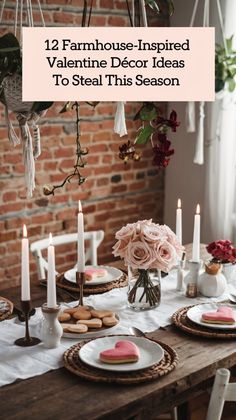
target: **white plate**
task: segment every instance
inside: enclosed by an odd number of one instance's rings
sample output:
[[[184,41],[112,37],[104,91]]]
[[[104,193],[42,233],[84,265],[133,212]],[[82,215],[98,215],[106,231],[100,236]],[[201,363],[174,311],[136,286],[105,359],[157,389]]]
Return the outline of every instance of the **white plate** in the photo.
[[[225,306],[230,307],[235,310],[235,306],[228,304],[223,304],[207,303],[205,304],[197,305],[191,308],[187,311],[187,317],[193,322],[199,325],[213,329],[225,329],[230,330],[228,329],[235,330],[236,328],[236,323],[231,325],[226,324],[222,324],[206,323],[202,321],[201,320],[202,314],[206,312],[214,312],[221,306]]]
[[[105,276],[96,278],[96,279],[90,281],[86,281],[85,285],[96,285],[108,283],[118,279],[123,275],[122,271],[114,267],[106,266],[86,266],[85,269],[96,268],[102,268],[107,270],[107,274]],[[73,283],[76,283],[76,269],[74,268],[65,272],[64,277],[69,281]]]
[[[79,352],[79,355],[82,361],[87,364],[96,368],[113,371],[133,371],[145,369],[157,363],[162,359],[164,355],[164,351],[160,345],[143,337],[127,336],[114,336],[110,337],[98,338],[89,342],[82,347]],[[140,352],[140,356],[139,361],[134,363],[116,364],[106,364],[99,360],[99,356],[100,352],[114,347],[116,342],[123,340],[130,341],[134,343],[138,346]]]
[[[63,332],[63,333],[62,337],[66,338],[75,339],[87,339],[96,337],[100,337],[102,335],[110,334],[110,332],[114,332],[114,331],[117,327],[119,324],[119,317],[116,313],[115,315],[117,319],[118,321],[118,322],[115,326],[111,327],[104,327],[97,329],[95,329],[83,334],[68,332]]]

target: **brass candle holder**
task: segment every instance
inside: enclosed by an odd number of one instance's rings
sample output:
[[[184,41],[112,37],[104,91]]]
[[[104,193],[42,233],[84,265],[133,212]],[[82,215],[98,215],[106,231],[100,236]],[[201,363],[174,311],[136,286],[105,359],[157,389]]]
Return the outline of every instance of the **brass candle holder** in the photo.
[[[79,299],[79,306],[83,306],[83,288],[85,281],[85,273],[83,272],[78,272],[77,270],[76,275],[76,282],[79,287],[80,292]]]
[[[23,301],[22,299],[21,303],[22,313],[24,317],[25,323],[25,336],[18,339],[14,342],[14,344],[19,346],[26,347],[33,346],[38,344],[42,341],[36,337],[31,337],[29,331],[29,319],[31,311],[31,304],[30,300],[27,300]]]

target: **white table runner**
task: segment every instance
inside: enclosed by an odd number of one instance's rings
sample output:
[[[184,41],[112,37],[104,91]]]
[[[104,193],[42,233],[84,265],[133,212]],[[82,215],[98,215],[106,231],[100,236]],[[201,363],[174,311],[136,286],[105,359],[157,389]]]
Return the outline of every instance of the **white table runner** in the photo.
[[[90,296],[84,299],[85,303],[99,309],[105,308],[114,310],[120,316],[120,324],[114,332],[118,334],[124,334],[129,333],[129,326],[135,326],[146,332],[152,331],[159,328],[160,326],[164,327],[170,324],[171,315],[178,309],[185,306],[197,303],[213,301],[215,302],[227,299],[228,293],[231,289],[235,291],[231,285],[228,286],[228,290],[218,298],[211,298],[199,297],[192,299],[186,298],[183,292],[178,292],[175,290],[176,284],[176,275],[173,273],[162,280],[162,292],[161,303],[159,307],[149,311],[136,312],[127,307],[127,288],[115,289],[101,295],[96,295]],[[25,330],[24,325],[15,318],[0,322],[0,387],[13,382],[17,379],[24,379],[43,374],[48,371],[59,368],[63,366],[62,358],[64,351],[75,343],[79,341],[78,339],[68,339],[62,338],[60,346],[55,349],[45,349],[42,343],[34,347],[19,347],[14,345],[14,341],[24,335]],[[30,318],[30,332],[32,336],[40,337],[41,324],[43,318],[40,307],[38,308],[34,317]]]

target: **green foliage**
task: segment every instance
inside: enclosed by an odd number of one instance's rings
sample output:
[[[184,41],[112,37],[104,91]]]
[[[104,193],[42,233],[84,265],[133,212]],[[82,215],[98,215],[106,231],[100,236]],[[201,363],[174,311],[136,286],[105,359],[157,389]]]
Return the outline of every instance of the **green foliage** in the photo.
[[[226,39],[227,52],[224,46],[217,44],[216,43],[215,62],[215,89],[216,93],[222,90],[226,86],[229,92],[233,92],[236,87],[235,75],[236,77],[236,51],[232,48],[233,39],[233,35],[228,39]]]
[[[150,136],[155,130],[152,126],[148,124],[149,125],[147,125],[143,127],[139,130],[139,133],[135,141],[136,144],[146,144],[150,138]]]

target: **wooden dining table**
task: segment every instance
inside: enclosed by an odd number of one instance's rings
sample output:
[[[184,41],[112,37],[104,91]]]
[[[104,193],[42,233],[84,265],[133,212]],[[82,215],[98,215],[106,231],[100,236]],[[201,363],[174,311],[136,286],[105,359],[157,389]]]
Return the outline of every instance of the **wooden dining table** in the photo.
[[[178,352],[179,362],[176,368],[166,376],[145,384],[129,385],[108,384],[91,382],[80,378],[64,368],[57,369],[29,379],[18,381],[0,388],[0,419],[23,419],[81,419],[120,419],[155,419],[159,414],[169,410],[175,406],[179,406],[179,420],[187,419],[188,415],[186,402],[206,389],[212,383],[216,370],[221,367],[232,368],[236,363],[236,340],[209,339],[186,334],[170,324],[168,327],[159,329],[146,336],[162,341],[171,346]],[[40,306],[46,299],[46,290],[36,282],[31,285],[32,303],[36,306]],[[20,287],[0,291],[2,295],[19,305]],[[5,355],[0,353],[1,358]]]

